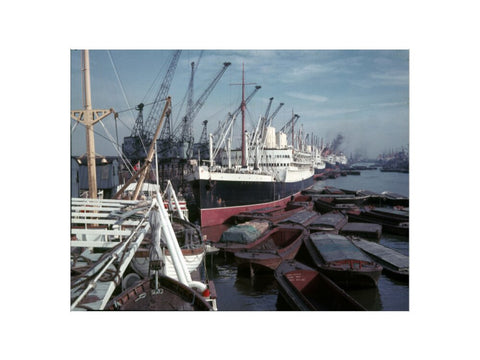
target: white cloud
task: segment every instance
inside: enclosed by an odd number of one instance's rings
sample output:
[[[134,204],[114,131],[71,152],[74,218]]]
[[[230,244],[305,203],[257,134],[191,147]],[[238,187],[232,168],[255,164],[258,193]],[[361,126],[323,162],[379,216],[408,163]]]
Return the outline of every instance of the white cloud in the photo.
[[[327,97],[319,95],[312,94],[308,94],[297,92],[287,92],[286,95],[294,98],[311,101],[318,102],[325,102],[329,99]]]
[[[390,71],[392,72],[377,73],[371,74],[371,78],[380,82],[385,85],[408,85],[409,81],[409,75],[407,71]]]
[[[408,102],[406,101],[403,101],[399,102],[393,102],[381,103],[373,104],[370,106],[377,107],[391,107],[400,106],[404,106],[408,105]]]

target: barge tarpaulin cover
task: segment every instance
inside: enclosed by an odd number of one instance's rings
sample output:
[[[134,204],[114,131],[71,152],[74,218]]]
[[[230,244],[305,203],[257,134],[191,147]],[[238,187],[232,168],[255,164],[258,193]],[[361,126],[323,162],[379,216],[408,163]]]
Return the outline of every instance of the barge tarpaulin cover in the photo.
[[[282,224],[290,223],[297,224],[306,225],[312,221],[312,219],[320,215],[317,212],[309,210],[305,210],[299,212],[280,222]]]
[[[267,221],[251,221],[238,225],[234,226],[225,231],[220,238],[220,242],[231,242],[245,244],[251,243],[257,239],[270,227],[270,223]]]
[[[348,239],[343,236],[331,234],[314,233],[310,235],[311,240],[326,263],[327,263],[349,259],[350,260],[357,260],[369,262],[373,261],[361,251]]]

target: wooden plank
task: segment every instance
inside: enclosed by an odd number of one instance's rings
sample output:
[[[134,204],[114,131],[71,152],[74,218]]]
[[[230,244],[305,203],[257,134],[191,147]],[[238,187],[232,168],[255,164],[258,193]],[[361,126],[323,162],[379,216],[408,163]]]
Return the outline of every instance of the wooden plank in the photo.
[[[102,241],[88,240],[84,241],[80,240],[73,240],[69,243],[71,247],[77,247],[98,248],[112,248],[118,245],[120,241]]]
[[[87,206],[72,206],[71,209],[76,212],[81,211],[87,211],[91,212],[96,211],[106,212],[110,212],[119,210],[119,208],[117,207],[105,207],[99,206],[101,207]]]
[[[86,229],[82,228],[80,229],[76,228],[72,228],[71,231],[72,234],[81,235],[87,235],[118,236],[129,236],[134,231],[130,230],[121,230],[115,229],[111,230],[107,229]]]
[[[112,203],[102,202],[86,201],[88,202],[82,201],[71,201],[71,205],[74,206],[109,206],[119,208],[127,206],[136,205],[134,204]]]
[[[72,218],[90,218],[101,217],[106,218],[110,216],[110,213],[94,213],[76,212],[72,212],[71,215]]]
[[[137,204],[141,201],[137,200],[128,200],[108,199],[99,199],[79,198],[72,198],[71,200],[72,202],[87,203],[87,202],[92,203],[97,203],[102,202],[116,204],[114,203],[122,204],[126,204],[130,205],[133,204]]]
[[[80,219],[76,218],[71,220],[72,225],[73,224],[90,224],[109,225],[113,225],[117,224],[123,226],[135,226],[139,224],[140,222],[139,220],[135,221],[136,220],[126,220],[122,222],[118,220],[114,219]]]

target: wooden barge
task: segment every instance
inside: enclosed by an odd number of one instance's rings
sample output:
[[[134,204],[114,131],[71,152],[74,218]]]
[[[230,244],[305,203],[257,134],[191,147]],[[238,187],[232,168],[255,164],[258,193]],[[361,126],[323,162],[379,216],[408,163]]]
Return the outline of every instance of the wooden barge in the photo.
[[[381,225],[383,231],[404,236],[409,236],[409,226],[408,213],[404,212],[402,215],[400,211],[391,210],[383,208],[381,209],[369,207],[367,207],[360,209],[347,211],[348,218],[353,221],[373,223]]]
[[[279,224],[287,224],[300,225],[306,227],[313,221],[321,215],[317,212],[312,210],[304,210],[302,211],[297,213],[279,222]]]
[[[322,272],[340,286],[345,289],[376,287],[383,268],[354,245],[350,239],[340,235],[320,233],[314,233],[305,239],[304,243],[307,251],[316,269]]]
[[[340,229],[339,234],[342,235],[347,236],[351,235],[369,238],[377,241],[381,239],[380,238],[382,233],[382,226],[378,224],[368,223],[353,222],[349,222]]]
[[[316,198],[314,201],[314,206],[317,211],[323,214],[328,212],[335,211],[340,211],[344,212],[351,211],[359,211],[360,207],[353,203],[335,203],[333,197],[324,197],[320,198]]]
[[[392,249],[376,243],[373,243],[357,237],[351,237],[353,244],[372,257],[375,261],[383,266],[383,272],[388,275],[394,278],[405,282],[409,282],[409,257],[398,252]]]
[[[409,205],[409,198],[402,195],[391,192],[382,192],[382,194],[385,199],[385,203],[392,206],[403,206],[408,207]]]
[[[322,189],[309,189],[302,191],[302,194],[311,196],[316,199],[324,199],[332,198],[333,204],[342,203],[350,203],[359,205],[392,206],[400,206],[409,207],[409,198],[405,196],[396,193],[385,191],[380,194],[367,190],[356,190],[341,189],[330,186],[326,186]]]
[[[288,218],[301,211],[313,209],[313,203],[311,197],[302,195],[299,195],[291,201],[285,206],[278,205],[249,211],[242,212],[232,217],[231,220],[236,224],[254,220],[264,220],[269,221],[274,224],[276,224],[281,221]]]
[[[312,222],[309,223],[308,227],[311,233],[317,232],[321,232],[338,233],[339,230],[347,224],[348,219],[343,213],[336,211],[326,213],[320,216],[315,218]]]
[[[235,262],[237,263],[239,273],[245,273],[247,270],[251,276],[256,272],[269,271],[275,270],[283,260],[294,259],[302,244],[305,237],[308,236],[308,232],[304,227],[289,225],[280,225],[274,227],[264,236],[259,239],[255,245],[243,251],[239,251],[235,253]]]
[[[224,231],[219,240],[219,241],[213,245],[226,253],[233,254],[239,251],[244,251],[254,247],[262,241],[265,234],[271,229],[272,225],[269,221],[263,221],[256,220],[233,226]]]
[[[275,271],[274,276],[278,287],[279,297],[287,305],[290,310],[315,311],[350,311],[365,310],[367,309],[355,300],[336,284],[326,276],[320,272],[301,263],[293,260],[293,261],[283,261]]]

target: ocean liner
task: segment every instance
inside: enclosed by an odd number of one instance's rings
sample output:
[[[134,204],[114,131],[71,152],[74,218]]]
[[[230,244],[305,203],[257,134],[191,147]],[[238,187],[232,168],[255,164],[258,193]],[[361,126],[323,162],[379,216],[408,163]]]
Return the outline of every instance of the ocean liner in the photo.
[[[314,160],[311,152],[301,151],[292,144],[287,144],[287,134],[281,131],[277,132],[265,118],[260,118],[258,127],[250,134],[245,131],[245,82],[243,73],[242,78],[242,102],[239,108],[242,114],[242,134],[241,149],[231,150],[231,139],[228,134],[231,130],[237,112],[232,113],[228,120],[223,124],[221,133],[216,134],[214,147],[214,135],[210,135],[209,147],[210,159],[206,165],[196,164],[188,180],[194,195],[199,218],[202,227],[218,225],[223,223],[231,217],[243,211],[248,211],[260,208],[284,205],[302,190],[312,186],[314,171],[313,166]]]

